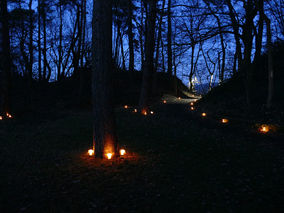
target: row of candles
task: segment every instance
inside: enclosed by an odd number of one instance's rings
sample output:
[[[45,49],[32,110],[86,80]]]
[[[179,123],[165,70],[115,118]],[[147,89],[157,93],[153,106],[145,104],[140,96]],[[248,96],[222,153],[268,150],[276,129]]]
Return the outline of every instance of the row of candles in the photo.
[[[270,128],[270,126],[266,124],[262,124],[259,128],[258,130],[262,133],[266,133],[269,132]],[[222,117],[221,122],[225,124],[229,122],[230,121],[226,118],[223,118]],[[194,105],[194,104],[192,101],[190,104],[191,108],[190,106],[191,111],[194,111],[195,110]],[[201,114],[202,117],[206,117],[208,115],[204,112],[202,113]]]
[[[106,159],[111,160],[113,156],[113,153],[106,153],[105,155]],[[90,156],[94,156],[95,154],[95,153],[94,149],[89,149],[88,152],[89,157]],[[120,149],[119,152],[120,156],[122,156],[126,155],[126,150],[124,149]]]
[[[6,115],[7,118],[11,119],[12,117],[12,115],[7,112]],[[0,116],[0,120],[3,120],[4,118],[4,116]]]

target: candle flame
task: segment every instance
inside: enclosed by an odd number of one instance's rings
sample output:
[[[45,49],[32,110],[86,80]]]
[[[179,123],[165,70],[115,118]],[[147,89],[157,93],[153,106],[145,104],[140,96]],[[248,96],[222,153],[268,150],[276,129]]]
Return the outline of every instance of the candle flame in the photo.
[[[3,120],[3,118],[4,117],[0,116],[0,120]]]
[[[181,97],[178,97],[179,100],[181,100]]]
[[[124,108],[127,109],[128,107],[128,105],[125,105]]]
[[[192,102],[189,104],[192,106],[195,104]]]
[[[122,156],[126,154],[126,153],[125,149],[120,149],[120,155]]]
[[[108,160],[109,158],[109,161],[112,157],[112,153],[107,153],[106,155]]]
[[[8,118],[12,118],[12,115],[7,112],[6,115]]]
[[[260,132],[265,133],[267,133],[269,130],[269,126],[267,125],[262,125],[260,128]]]
[[[154,114],[154,112],[152,111],[149,112],[152,114]]]
[[[137,111],[137,109],[134,109],[135,114]]]
[[[202,117],[206,117],[206,113],[202,113]]]
[[[166,104],[168,102],[165,100],[163,100],[163,103]]]
[[[93,156],[94,154],[94,150],[93,149],[89,149],[88,152],[89,156]]]
[[[228,119],[224,118],[222,119],[222,123],[228,123],[230,121]]]
[[[189,108],[193,111],[194,109],[194,107]]]

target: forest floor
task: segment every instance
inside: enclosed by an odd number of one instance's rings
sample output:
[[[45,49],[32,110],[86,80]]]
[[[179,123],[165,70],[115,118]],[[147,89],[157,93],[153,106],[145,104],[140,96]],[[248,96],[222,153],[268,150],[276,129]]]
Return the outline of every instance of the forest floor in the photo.
[[[126,147],[127,155],[124,159],[116,160],[98,160],[88,156],[87,151],[92,145],[92,120],[90,111],[45,109],[8,120],[0,121],[0,213],[21,212],[54,212],[58,213],[75,212],[214,212],[282,212],[284,207],[284,141],[283,132],[279,131],[264,134],[257,132],[257,125],[252,123],[230,120],[226,125],[220,122],[221,116],[214,116],[207,112],[207,117],[201,118],[201,111],[190,111],[189,100],[166,97],[167,104],[158,103],[153,106],[154,115],[143,116],[132,112],[133,108],[128,109],[120,108],[116,109],[118,135],[121,146]]]

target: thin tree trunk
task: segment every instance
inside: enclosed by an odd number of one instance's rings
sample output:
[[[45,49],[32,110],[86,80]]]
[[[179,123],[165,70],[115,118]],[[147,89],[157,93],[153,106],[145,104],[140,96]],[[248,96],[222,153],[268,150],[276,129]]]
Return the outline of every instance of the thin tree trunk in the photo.
[[[58,58],[57,75],[57,80],[60,81],[62,76],[61,74],[62,58],[62,46],[63,34],[62,36],[63,30],[63,19],[62,15],[63,17],[62,10],[62,1],[60,0],[59,3],[59,14],[60,18],[59,33],[59,41],[58,56],[59,54]]]
[[[265,15],[264,14],[264,19],[266,23],[267,33],[267,40],[268,58],[268,93],[266,106],[269,110],[271,108],[272,104],[273,93],[274,83],[273,84],[274,76],[273,64],[272,49],[271,32],[271,22],[269,18]]]
[[[152,82],[154,65],[153,63],[154,47],[155,27],[156,1],[154,0],[149,0],[147,3],[148,8],[149,6],[147,17],[147,26],[146,47],[146,53],[145,68],[143,71],[142,87],[141,89],[139,105],[142,113],[146,111],[147,113],[149,106],[149,104],[151,93]]]
[[[140,45],[141,61],[141,70],[143,70],[144,66],[144,59],[145,61],[144,54],[144,49],[143,40],[144,26],[143,22],[144,20],[143,15],[144,17],[144,9],[143,0],[141,0],[141,6],[140,4],[141,9],[141,13],[140,28],[140,36],[139,34]]]
[[[41,65],[41,5],[40,0],[38,0],[38,69],[39,79],[41,82],[42,78]]]
[[[95,156],[98,158],[103,158],[105,154],[110,153],[114,155],[118,155],[117,138],[115,128],[115,121],[112,103],[112,99],[111,90],[112,84],[111,80],[112,76],[112,12],[111,1],[99,0],[94,0],[93,9],[93,30],[92,34],[93,38],[92,57],[93,64],[92,69],[92,90],[93,112],[93,141],[95,149]]]
[[[32,4],[33,0],[30,0],[29,3],[29,10],[30,14],[29,19],[29,80],[31,83],[33,76],[33,56],[34,58],[33,53],[33,21]]]
[[[134,53],[133,36],[133,28],[132,24],[133,14],[133,9],[132,0],[128,0],[128,21],[127,19],[128,27],[128,33],[129,49],[129,71],[134,71]]]
[[[43,64],[44,62],[43,71],[43,77],[44,81],[46,81],[47,67],[47,42],[46,27],[46,11],[44,11],[43,14],[43,41],[44,39],[43,44]]]
[[[168,57],[168,74],[171,75],[172,75],[172,34],[171,17],[171,0],[168,0],[168,26],[167,39],[168,45],[167,43]]]

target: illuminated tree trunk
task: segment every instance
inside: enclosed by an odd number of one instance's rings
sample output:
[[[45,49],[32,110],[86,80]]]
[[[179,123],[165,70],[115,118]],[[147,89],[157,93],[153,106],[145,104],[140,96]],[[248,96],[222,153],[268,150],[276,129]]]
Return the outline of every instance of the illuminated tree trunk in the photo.
[[[153,61],[154,50],[154,46],[155,26],[155,19],[156,1],[154,0],[149,0],[147,3],[148,10],[147,19],[147,26],[146,45],[145,49],[146,53],[145,63],[145,67],[143,70],[142,89],[141,87],[140,99],[139,103],[141,111],[148,111],[150,95],[151,95],[151,91],[153,74],[154,64],[153,65],[154,59]]]
[[[8,19],[7,4],[7,0],[1,0],[0,5],[0,76],[0,80],[2,80],[1,90],[1,108],[2,112],[6,112],[10,113],[11,107],[10,91],[11,89],[11,68],[10,49],[10,45],[9,30]]]
[[[41,5],[40,0],[38,0],[38,71],[39,79],[41,82],[42,78],[41,65]]]
[[[92,40],[92,60],[93,64],[92,69],[92,90],[93,112],[93,141],[95,149],[95,156],[102,159],[106,153],[111,153],[116,155],[118,153],[117,142],[117,138],[115,128],[115,121],[112,103],[112,96],[111,91],[112,84],[111,80],[112,74],[112,12],[111,1],[101,0],[94,0],[93,9],[93,23]]]

